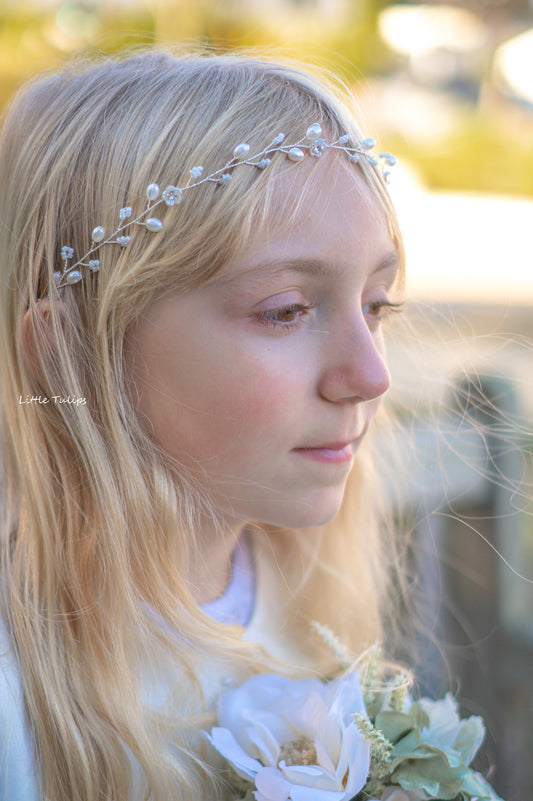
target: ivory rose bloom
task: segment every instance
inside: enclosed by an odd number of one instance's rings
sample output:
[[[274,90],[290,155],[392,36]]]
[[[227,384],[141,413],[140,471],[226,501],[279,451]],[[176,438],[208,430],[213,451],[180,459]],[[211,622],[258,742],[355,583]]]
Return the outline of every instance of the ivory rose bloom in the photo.
[[[369,767],[369,746],[354,720],[353,714],[366,712],[357,674],[353,673],[326,684],[316,679],[294,681],[279,675],[265,674],[252,677],[239,688],[230,690],[223,694],[218,705],[218,726],[212,729],[208,740],[233,766],[239,776],[255,783],[255,801],[349,801],[364,787]]]

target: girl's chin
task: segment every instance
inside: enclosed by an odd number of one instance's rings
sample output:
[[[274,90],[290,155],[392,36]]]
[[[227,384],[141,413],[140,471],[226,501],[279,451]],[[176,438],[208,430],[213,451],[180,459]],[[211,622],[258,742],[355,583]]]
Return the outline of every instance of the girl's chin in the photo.
[[[294,529],[301,529],[318,527],[326,524],[333,520],[340,510],[344,495],[344,491],[333,494],[332,492],[328,498],[321,497],[306,501],[293,500],[290,510],[284,510],[284,513],[277,515],[273,515],[271,520],[264,521],[281,528]]]

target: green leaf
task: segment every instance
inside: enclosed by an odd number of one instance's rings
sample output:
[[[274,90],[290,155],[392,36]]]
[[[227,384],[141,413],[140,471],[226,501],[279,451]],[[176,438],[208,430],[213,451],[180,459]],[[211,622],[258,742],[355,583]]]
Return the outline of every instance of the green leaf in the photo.
[[[423,747],[418,751],[410,754],[408,758],[403,759],[393,768],[392,781],[399,784],[406,790],[423,790],[432,798],[442,799],[448,801],[454,800],[463,787],[463,779],[465,772],[464,766],[456,767],[451,767],[445,754],[437,749],[429,747]]]
[[[409,715],[413,721],[413,725],[422,728],[429,728],[431,724],[431,719],[427,712],[420,703],[416,702],[410,706],[409,711]]]
[[[467,798],[474,797],[480,801],[502,801],[488,782],[479,773],[469,770],[464,779],[463,788],[464,792],[468,794]]]
[[[420,734],[418,729],[412,729],[409,733],[396,743],[392,752],[392,758],[401,760],[407,757],[416,751],[420,745]]]
[[[376,717],[374,726],[375,725],[393,745],[409,733],[413,728],[413,720],[409,714],[388,710],[380,712]]]

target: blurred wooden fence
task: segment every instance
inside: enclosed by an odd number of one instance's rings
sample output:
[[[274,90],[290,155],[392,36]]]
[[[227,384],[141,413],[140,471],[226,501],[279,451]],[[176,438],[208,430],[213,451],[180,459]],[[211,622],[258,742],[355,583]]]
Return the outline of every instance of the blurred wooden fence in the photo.
[[[421,691],[439,696],[450,688],[461,703],[463,714],[480,714],[485,718],[489,734],[478,762],[479,770],[489,771],[489,777],[505,801],[533,800],[533,583],[533,515],[523,513],[530,502],[532,436],[518,406],[511,382],[490,379],[467,382],[458,387],[449,416],[426,429],[417,425],[405,445],[406,470],[410,480],[406,501],[416,520],[414,555],[424,635],[416,638]]]

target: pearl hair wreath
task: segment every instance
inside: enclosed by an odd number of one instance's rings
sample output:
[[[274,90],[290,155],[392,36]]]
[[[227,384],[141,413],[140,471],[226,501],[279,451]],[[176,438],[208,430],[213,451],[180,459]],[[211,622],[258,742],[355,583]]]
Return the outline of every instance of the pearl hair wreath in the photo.
[[[181,203],[183,193],[208,182],[213,182],[224,188],[231,181],[233,169],[242,165],[254,166],[261,171],[270,165],[272,155],[277,152],[284,153],[291,162],[300,163],[307,154],[319,158],[327,149],[344,151],[352,163],[357,163],[363,155],[372,166],[378,166],[382,159],[381,170],[384,179],[388,182],[389,170],[398,160],[389,153],[380,153],[378,159],[369,152],[375,147],[375,139],[365,138],[354,147],[351,143],[351,136],[347,133],[330,144],[322,138],[322,131],[318,122],[309,126],[303,139],[292,145],[284,145],[285,135],[280,132],[269,145],[256,155],[249,156],[250,146],[242,142],[234,148],[232,158],[221,168],[202,178],[203,166],[196,166],[189,170],[190,179],[184,187],[167,186],[161,194],[158,184],[152,182],[146,189],[147,206],[139,215],[132,219],[133,211],[128,205],[119,210],[119,224],[116,230],[107,237],[104,227],[98,225],[93,229],[90,249],[77,261],[71,264],[75,249],[66,245],[61,247],[62,270],[54,272],[54,282],[57,289],[79,283],[83,277],[80,267],[88,267],[91,272],[98,273],[101,261],[94,257],[100,247],[113,244],[126,248],[131,240],[127,229],[133,225],[142,226],[152,233],[163,231],[163,222],[150,213],[163,202],[169,207]]]

